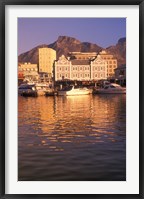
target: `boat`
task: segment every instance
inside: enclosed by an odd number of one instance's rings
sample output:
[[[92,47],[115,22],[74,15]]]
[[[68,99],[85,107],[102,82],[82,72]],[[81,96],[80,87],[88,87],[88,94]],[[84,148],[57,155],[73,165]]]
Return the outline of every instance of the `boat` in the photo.
[[[50,90],[49,85],[48,83],[42,82],[40,83],[35,83],[35,86],[37,93],[38,96],[44,96],[46,92]]]
[[[20,94],[30,91],[35,91],[35,89],[36,89],[34,84],[21,84],[18,88],[18,94]]]
[[[87,95],[91,93],[91,91],[85,87],[83,88],[79,88],[72,86],[69,87],[58,91],[58,95],[63,96],[67,96],[82,95]]]
[[[22,96],[32,96],[33,97],[37,96],[37,92],[34,84],[29,85],[31,84],[21,84],[18,88],[18,94]]]
[[[37,83],[30,82],[25,83],[21,84],[18,88],[18,94],[22,95],[23,96],[44,96],[46,92],[51,91],[50,87],[49,89],[49,85],[48,83],[40,82],[42,83],[35,82]]]
[[[118,84],[114,83],[111,83],[103,85],[103,87],[101,88],[96,88],[93,90],[93,94],[126,94],[126,88],[122,87]]]

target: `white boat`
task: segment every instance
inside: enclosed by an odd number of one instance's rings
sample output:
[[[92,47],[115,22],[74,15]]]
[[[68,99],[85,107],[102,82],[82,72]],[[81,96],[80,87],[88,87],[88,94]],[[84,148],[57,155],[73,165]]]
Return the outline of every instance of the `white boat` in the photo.
[[[126,88],[122,87],[118,84],[114,83],[110,83],[105,85],[101,88],[96,88],[93,92],[93,94],[126,94]]]
[[[49,85],[48,83],[42,82],[40,83],[36,83],[35,85],[38,96],[44,96],[46,92],[50,90]]]
[[[69,86],[71,87],[61,90],[58,91],[58,95],[64,96],[68,96],[81,95],[87,95],[91,93],[90,90],[85,87],[83,88],[76,88],[73,86]]]

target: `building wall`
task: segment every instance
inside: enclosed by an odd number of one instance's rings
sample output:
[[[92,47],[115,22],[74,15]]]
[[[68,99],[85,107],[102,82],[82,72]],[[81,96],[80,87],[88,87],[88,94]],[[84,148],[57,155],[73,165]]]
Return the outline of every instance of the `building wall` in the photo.
[[[115,72],[115,70],[117,67],[117,59],[115,59],[113,55],[109,54],[105,51],[104,50],[100,52],[100,54],[101,58],[105,60],[107,63],[107,77],[111,77],[114,76]]]
[[[71,79],[71,73],[70,75],[71,67],[71,63],[68,59],[67,60],[63,54],[56,63],[55,61],[55,78],[56,82],[58,80],[67,79]]]
[[[56,51],[50,48],[43,47],[45,48],[39,48],[39,72],[45,72],[51,74],[52,74],[53,68],[54,59],[55,61],[56,59]]]
[[[96,52],[69,52],[69,54],[67,54],[71,57],[69,58],[75,57],[75,59],[86,60],[94,58],[98,55],[97,54]]]
[[[38,74],[38,68],[37,64],[25,63],[21,64],[19,64],[18,67],[18,72],[24,73],[22,74],[25,76],[37,76]]]
[[[66,79],[83,81],[105,79],[107,78],[107,62],[105,61],[99,56],[95,60],[90,62],[89,60],[70,60],[66,59],[63,55],[59,58],[59,60],[55,62],[55,81],[60,80]]]
[[[79,81],[86,80],[90,80],[90,65],[86,64],[82,65],[76,64],[77,65],[72,65],[71,68],[71,80],[81,80]]]
[[[100,55],[98,55],[98,56],[95,60],[91,62],[91,79],[107,79],[107,62],[102,59]]]

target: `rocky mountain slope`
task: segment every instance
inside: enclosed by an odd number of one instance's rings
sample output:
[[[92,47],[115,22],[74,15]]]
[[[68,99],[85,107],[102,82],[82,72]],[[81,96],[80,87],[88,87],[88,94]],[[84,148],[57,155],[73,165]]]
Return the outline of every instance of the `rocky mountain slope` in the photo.
[[[19,54],[18,61],[21,62],[25,62],[38,63],[38,48],[43,47],[48,47],[53,49],[56,50],[57,54],[57,60],[63,53],[66,57],[67,56],[69,52],[98,52],[104,49],[96,44],[95,44],[87,42],[81,42],[78,40],[74,38],[66,36],[59,36],[57,40],[54,43],[47,45],[48,44],[40,45],[32,49],[31,50],[20,55]],[[117,44],[115,46],[111,46],[105,49],[108,53],[113,54],[118,61],[118,66],[119,66],[126,63],[126,38],[122,38],[120,39],[119,39]]]

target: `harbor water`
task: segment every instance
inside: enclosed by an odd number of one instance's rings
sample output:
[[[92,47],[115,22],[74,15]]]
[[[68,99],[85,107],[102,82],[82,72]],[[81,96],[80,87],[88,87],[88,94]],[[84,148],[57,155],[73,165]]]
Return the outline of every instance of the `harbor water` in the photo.
[[[43,96],[39,97],[18,97],[18,180],[21,181],[126,181],[126,94],[110,94],[108,95],[94,95],[72,96],[51,96],[47,97]]]

